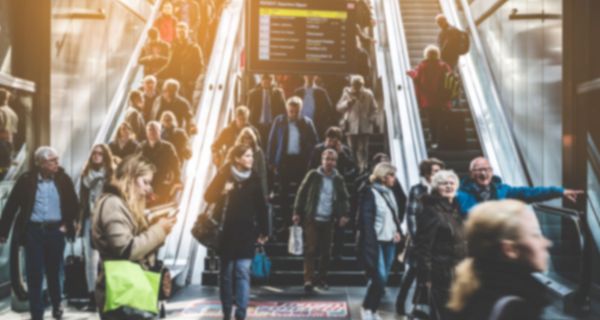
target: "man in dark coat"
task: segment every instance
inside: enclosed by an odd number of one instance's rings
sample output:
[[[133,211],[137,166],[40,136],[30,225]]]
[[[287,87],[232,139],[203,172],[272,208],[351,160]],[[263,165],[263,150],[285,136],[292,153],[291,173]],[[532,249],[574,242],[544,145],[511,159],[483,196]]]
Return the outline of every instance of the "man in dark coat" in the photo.
[[[167,202],[171,199],[172,193],[175,186],[180,183],[180,162],[174,146],[170,143],[161,139],[161,123],[152,121],[146,125],[147,135],[147,140],[141,145],[142,155],[148,159],[156,168],[152,183],[152,186],[156,195],[156,199],[155,204],[159,204]]]
[[[281,215],[289,220],[290,216],[290,206],[291,200],[288,196],[296,191],[290,187],[292,183],[299,184],[306,172],[306,165],[308,161],[308,156],[318,142],[318,138],[315,127],[310,119],[306,117],[300,116],[302,105],[302,100],[297,97],[293,97],[288,100],[286,108],[287,113],[277,116],[274,121],[269,136],[267,151],[268,165],[270,170],[274,172],[279,181],[280,193]]]
[[[129,106],[126,111],[125,122],[127,122],[132,129],[136,137],[136,141],[141,141],[145,140],[146,136],[145,131],[145,122],[143,113],[144,103],[142,91],[134,90],[129,93]]]
[[[158,83],[156,77],[152,75],[147,75],[149,76],[144,77],[143,82],[141,89],[143,93],[143,99],[144,103],[143,110],[143,115],[145,123],[149,122],[157,119],[153,119],[153,107],[158,98],[160,98],[160,93],[157,87]]]
[[[324,133],[330,126],[335,125],[334,120],[336,116],[336,111],[334,108],[328,93],[323,87],[319,87],[315,82],[317,76],[304,75],[304,86],[300,87],[295,90],[295,95],[303,99],[302,115],[311,119],[314,123],[320,138],[323,137]]]
[[[354,177],[358,170],[351,151],[349,147],[341,142],[343,139],[343,133],[339,127],[329,127],[325,133],[325,138],[324,142],[316,145],[312,151],[308,166],[308,169],[315,169],[319,167],[321,163],[321,155],[324,150],[328,149],[332,149],[337,152],[338,156],[336,168],[344,178],[346,181],[350,180]]]
[[[247,106],[250,111],[250,122],[259,130],[261,141],[267,141],[270,129],[274,119],[278,116],[285,113],[285,99],[283,91],[275,86],[273,82],[273,76],[265,73],[262,77],[260,86],[253,89],[249,92],[247,100]]]
[[[159,38],[159,31],[155,28],[151,28],[148,32],[148,40],[142,49],[138,62],[139,64],[144,66],[144,75],[153,75],[163,68],[168,61],[170,49],[170,44]]]
[[[161,98],[156,100],[151,112],[153,120],[159,120],[161,117],[163,112],[170,111],[176,116],[179,126],[185,130],[188,134],[192,132],[193,126],[192,119],[193,113],[189,102],[179,94],[179,82],[173,79],[169,79],[163,84],[163,88]]]
[[[260,135],[257,129],[249,123],[250,111],[246,106],[238,106],[235,111],[235,119],[228,126],[221,131],[211,146],[211,150],[213,154],[213,160],[216,165],[221,164],[225,158],[225,154],[234,144],[239,134],[244,128],[249,127],[251,128],[259,140],[260,145]]]
[[[438,36],[437,42],[441,52],[441,59],[446,63],[453,69],[455,69],[460,55],[460,43],[461,39],[462,31],[451,25],[449,23],[444,15],[441,14],[436,17],[436,21],[441,30]]]
[[[172,44],[170,57],[166,66],[159,72],[158,77],[163,79],[170,78],[177,79],[181,85],[182,94],[188,101],[192,100],[194,89],[198,78],[204,69],[204,60],[202,52],[198,45],[189,39],[189,29],[186,23],[178,23],[176,31],[176,38]]]
[[[45,273],[48,291],[52,305],[52,317],[59,320],[63,313],[61,305],[62,293],[61,277],[64,260],[65,237],[73,239],[75,234],[75,225],[79,210],[79,204],[73,183],[70,178],[59,165],[57,152],[50,147],[44,146],[37,149],[35,153],[35,159],[36,167],[31,171],[24,173],[16,182],[4,207],[0,223],[0,244],[5,243],[17,214],[13,237],[25,243],[25,259],[30,313],[33,320],[42,320],[45,308],[44,303],[42,285]]]

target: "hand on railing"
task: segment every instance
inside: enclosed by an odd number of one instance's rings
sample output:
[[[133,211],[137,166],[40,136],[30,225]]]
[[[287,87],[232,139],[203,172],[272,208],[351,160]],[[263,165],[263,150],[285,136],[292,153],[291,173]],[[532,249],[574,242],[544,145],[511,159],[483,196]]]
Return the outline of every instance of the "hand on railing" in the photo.
[[[576,203],[579,195],[583,195],[585,192],[581,190],[564,189],[563,196],[568,200],[574,203]]]

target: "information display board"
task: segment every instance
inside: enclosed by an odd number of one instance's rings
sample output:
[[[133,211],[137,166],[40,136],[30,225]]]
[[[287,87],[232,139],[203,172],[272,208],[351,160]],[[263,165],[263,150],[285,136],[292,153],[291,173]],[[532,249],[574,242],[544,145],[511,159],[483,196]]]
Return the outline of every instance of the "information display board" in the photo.
[[[252,72],[271,73],[289,73],[312,74],[335,73],[343,74],[352,73],[354,62],[355,42],[354,37],[356,36],[355,17],[356,4],[345,0],[249,0],[246,17],[248,70]]]

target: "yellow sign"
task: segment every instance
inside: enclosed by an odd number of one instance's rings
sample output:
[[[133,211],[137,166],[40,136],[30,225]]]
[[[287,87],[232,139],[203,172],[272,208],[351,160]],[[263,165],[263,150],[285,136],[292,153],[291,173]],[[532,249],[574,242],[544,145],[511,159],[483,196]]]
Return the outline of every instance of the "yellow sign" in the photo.
[[[347,20],[348,13],[344,11],[311,10],[290,9],[268,8],[260,8],[259,12],[261,16],[267,15],[268,16],[290,17],[309,18],[338,19],[343,20]]]

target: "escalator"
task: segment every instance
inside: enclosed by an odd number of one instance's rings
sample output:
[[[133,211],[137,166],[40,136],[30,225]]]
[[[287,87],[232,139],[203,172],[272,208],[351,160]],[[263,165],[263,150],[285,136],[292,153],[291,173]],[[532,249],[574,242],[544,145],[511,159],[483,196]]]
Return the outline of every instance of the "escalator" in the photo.
[[[454,169],[461,178],[467,176],[469,163],[474,158],[483,154],[477,133],[466,97],[463,93],[459,98],[459,103],[454,107],[447,116],[448,121],[458,121],[454,128],[463,127],[465,133],[449,132],[444,132],[440,135],[445,137],[456,134],[457,136],[452,146],[443,143],[436,149],[432,149],[429,131],[429,121],[426,115],[421,115],[422,126],[426,140],[429,157],[435,157],[444,161],[448,168]],[[441,12],[438,0],[400,0],[400,10],[403,18],[410,63],[414,68],[423,60],[423,50],[428,45],[437,43],[437,37],[439,29],[434,20],[435,16]]]

